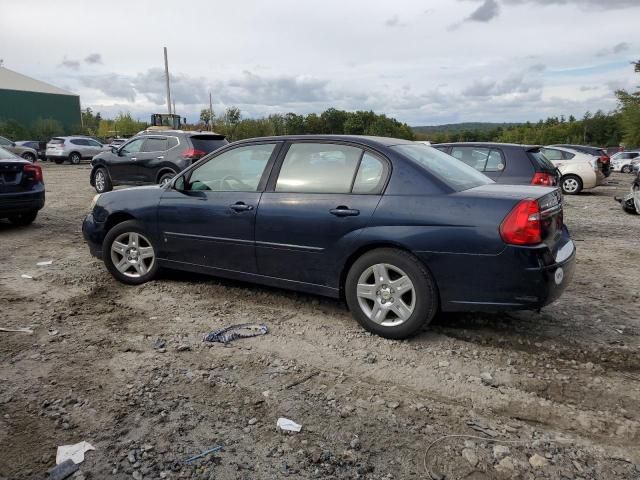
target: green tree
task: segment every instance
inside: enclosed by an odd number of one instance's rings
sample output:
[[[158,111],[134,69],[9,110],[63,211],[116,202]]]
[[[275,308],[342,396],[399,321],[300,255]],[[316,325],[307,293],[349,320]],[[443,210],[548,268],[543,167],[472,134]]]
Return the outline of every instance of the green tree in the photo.
[[[622,90],[617,90],[616,95],[619,106],[619,125],[623,132],[623,140],[625,145],[634,146],[640,145],[640,90],[632,93]],[[634,71],[640,73],[640,61],[633,63],[634,67]]]

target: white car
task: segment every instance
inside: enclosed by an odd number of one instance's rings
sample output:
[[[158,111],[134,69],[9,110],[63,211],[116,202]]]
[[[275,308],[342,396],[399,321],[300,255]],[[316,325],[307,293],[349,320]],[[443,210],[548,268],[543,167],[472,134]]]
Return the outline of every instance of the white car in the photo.
[[[604,183],[605,177],[602,171],[602,166],[599,158],[564,147],[544,147],[540,149],[547,159],[551,161],[561,174],[560,185],[563,193],[571,195],[580,193],[583,189],[591,189]]]
[[[611,166],[614,171],[618,171],[624,173],[632,173],[634,164],[640,162],[640,151],[625,151],[623,152],[619,152],[611,157]]]

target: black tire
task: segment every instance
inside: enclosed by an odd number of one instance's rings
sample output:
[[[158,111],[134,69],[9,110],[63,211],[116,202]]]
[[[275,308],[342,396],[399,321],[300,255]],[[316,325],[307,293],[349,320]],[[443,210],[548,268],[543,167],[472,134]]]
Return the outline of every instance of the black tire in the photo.
[[[171,180],[176,174],[175,172],[164,172],[158,179],[158,184],[161,185]]]
[[[580,177],[576,175],[570,174],[569,175],[563,176],[560,183],[563,194],[570,195],[575,195],[581,192],[583,188],[583,183]]]
[[[13,224],[17,226],[27,226],[31,224],[37,218],[38,211],[34,211],[16,215],[9,217],[9,221]]]
[[[81,162],[82,157],[81,156],[78,152],[72,152],[69,156],[69,162],[74,165],[79,165]]]
[[[112,190],[113,186],[108,172],[105,168],[101,167],[95,170],[94,177],[94,186],[97,193],[104,193]]]
[[[370,251],[364,254],[353,263],[347,275],[344,286],[346,301],[353,316],[366,330],[386,338],[395,339],[402,339],[410,337],[418,333],[422,328],[430,323],[438,310],[438,296],[435,282],[426,268],[417,258],[405,251],[391,248],[383,248]],[[370,269],[375,265],[383,264],[402,271],[410,280],[413,285],[413,293],[407,292],[413,299],[413,309],[407,319],[396,325],[385,325],[376,322],[369,318],[369,314],[362,309],[357,293],[357,286],[362,276],[367,276]],[[377,291],[375,300],[370,299],[362,301],[370,308],[378,303],[389,305],[383,301]],[[398,301],[398,298],[407,299],[395,291],[390,302]],[[400,321],[400,317],[388,319],[389,322]],[[394,281],[389,273],[388,278]]]
[[[137,285],[150,281],[156,276],[159,269],[157,261],[157,250],[150,240],[150,236],[144,229],[140,223],[134,220],[129,220],[118,224],[108,231],[103,243],[102,252],[104,264],[109,272],[119,281],[126,284]],[[137,247],[145,247],[147,243],[153,250],[154,257],[152,263],[149,264],[145,274],[136,274],[139,276],[134,276],[135,267],[131,266],[131,274],[126,274],[121,272],[114,263],[114,257],[111,248],[113,243],[123,235],[132,233],[142,235],[145,241],[140,241]],[[122,254],[122,259],[126,256]],[[116,257],[120,254],[115,254]]]
[[[631,173],[631,167],[628,165],[626,165],[622,167],[621,172],[624,173]]]
[[[25,152],[22,154],[22,158],[31,162],[34,163],[37,161],[37,157],[33,154],[29,152]]]
[[[61,158],[57,158],[54,160],[56,165],[57,163],[58,165],[63,163],[64,161],[65,160]]]

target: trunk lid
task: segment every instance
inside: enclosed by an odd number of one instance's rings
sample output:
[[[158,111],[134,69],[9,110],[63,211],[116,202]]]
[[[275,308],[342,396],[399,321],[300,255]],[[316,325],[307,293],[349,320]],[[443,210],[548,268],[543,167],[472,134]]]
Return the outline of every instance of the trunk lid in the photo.
[[[24,180],[26,180],[23,170],[24,170],[24,165],[30,163],[25,161],[8,159],[0,159],[0,193],[13,193],[28,190],[24,184]]]

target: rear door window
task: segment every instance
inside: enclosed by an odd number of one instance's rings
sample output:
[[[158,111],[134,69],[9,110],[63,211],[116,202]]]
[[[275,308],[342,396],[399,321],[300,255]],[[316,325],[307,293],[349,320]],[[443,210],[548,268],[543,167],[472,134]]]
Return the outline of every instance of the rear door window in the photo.
[[[281,167],[275,189],[276,192],[317,193],[350,193],[353,185],[355,175],[363,153],[362,149],[346,145],[325,143],[294,143],[289,148]]]
[[[166,138],[156,137],[151,138],[146,138],[146,139],[142,147],[142,152],[162,152],[168,149],[168,143]]]
[[[87,146],[87,141],[83,139],[73,139],[69,141],[71,142],[69,143],[80,146]]]
[[[168,149],[170,149],[176,147],[179,143],[177,138],[175,137],[169,137],[168,140]]]
[[[204,152],[206,154],[214,151],[229,143],[223,137],[218,135],[192,135],[190,139],[194,149]]]
[[[382,160],[373,155],[366,151],[361,160],[351,193],[358,194],[376,194],[380,193],[384,185],[385,176],[385,165]]]
[[[489,148],[466,146],[453,146],[451,152],[452,156],[475,169],[482,172],[485,168],[490,151]]]
[[[542,151],[547,160],[554,161],[558,161],[563,159],[562,151],[561,150],[547,148],[543,149],[542,150]]]

